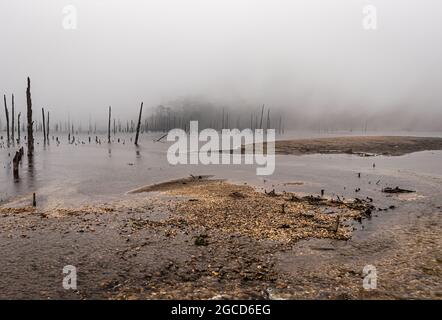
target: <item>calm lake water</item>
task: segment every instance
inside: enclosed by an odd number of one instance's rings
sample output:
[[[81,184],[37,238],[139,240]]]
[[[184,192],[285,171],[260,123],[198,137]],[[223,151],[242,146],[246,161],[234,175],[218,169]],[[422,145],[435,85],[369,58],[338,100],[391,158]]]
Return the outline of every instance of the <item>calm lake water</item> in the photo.
[[[20,181],[14,181],[11,161],[16,148],[0,149],[0,204],[17,205],[30,204],[33,191],[37,194],[38,205],[51,207],[66,206],[77,206],[85,203],[106,202],[124,196],[126,192],[141,186],[192,175],[212,175],[216,178],[223,178],[240,183],[249,183],[267,190],[273,189],[315,194],[319,194],[323,188],[328,196],[363,197],[369,196],[384,201],[386,196],[379,191],[386,186],[409,188],[417,191],[417,196],[421,196],[435,205],[442,205],[442,151],[429,151],[415,153],[398,157],[361,157],[353,155],[310,155],[298,156],[286,155],[276,156],[276,169],[272,176],[256,176],[256,165],[171,165],[167,162],[166,153],[170,143],[153,141],[163,134],[142,134],[139,147],[135,147],[128,136],[120,135],[120,143],[107,144],[105,135],[100,136],[102,143],[96,145],[94,135],[90,144],[87,136],[77,137],[78,144],[67,144],[67,136],[59,136],[60,145],[51,139],[50,144],[44,146],[40,136],[36,136],[35,153],[31,163],[25,153],[20,169]],[[343,136],[343,133],[326,134],[291,132],[279,138]],[[434,133],[412,133],[406,132],[401,135],[442,136]],[[362,174],[361,178],[356,177],[358,172]],[[358,187],[361,191],[355,192]]]

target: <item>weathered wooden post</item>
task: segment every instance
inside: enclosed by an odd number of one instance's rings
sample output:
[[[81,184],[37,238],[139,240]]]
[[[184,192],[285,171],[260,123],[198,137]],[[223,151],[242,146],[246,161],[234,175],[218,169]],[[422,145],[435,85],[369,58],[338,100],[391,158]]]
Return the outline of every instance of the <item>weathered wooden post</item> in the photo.
[[[42,108],[42,124],[43,130],[44,144],[46,144],[46,128],[45,119],[44,108]]]
[[[7,131],[7,144],[9,147],[10,139],[9,122],[9,114],[7,106],[6,97],[6,95],[4,95],[4,103],[6,119]]]
[[[108,126],[108,143],[111,143],[111,136],[110,132],[111,122],[111,106],[109,106],[109,111]]]
[[[135,143],[136,147],[138,145],[138,141],[140,128],[141,123],[142,111],[143,107],[143,103],[142,101],[140,108],[138,121],[136,134]]]
[[[33,154],[34,146],[33,131],[32,110],[32,104],[30,88],[30,79],[28,76],[27,81],[27,88],[26,92],[27,100],[27,132],[28,152],[28,156],[32,156]]]

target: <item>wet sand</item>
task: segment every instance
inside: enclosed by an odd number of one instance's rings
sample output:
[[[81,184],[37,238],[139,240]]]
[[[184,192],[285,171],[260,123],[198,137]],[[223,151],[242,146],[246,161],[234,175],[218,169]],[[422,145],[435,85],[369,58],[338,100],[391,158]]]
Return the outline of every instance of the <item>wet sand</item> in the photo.
[[[303,197],[288,193],[261,192],[248,185],[236,185],[220,180],[208,180],[204,177],[195,176],[140,188],[130,193],[118,201],[97,206],[72,209],[10,208],[3,206],[0,212],[1,257],[0,298],[142,299],[198,299],[223,298],[264,299],[325,298],[329,299],[412,298],[441,298],[440,222],[437,214],[423,217],[419,224],[413,222],[390,235],[353,241],[354,226],[369,220],[375,210],[370,201],[326,199],[315,197]],[[380,289],[372,292],[362,290],[362,268],[367,261],[383,267],[379,284]],[[78,290],[73,292],[62,289],[62,267],[69,263],[78,267]]]
[[[357,154],[363,156],[381,155],[392,156],[398,156],[410,153],[429,150],[442,150],[442,138],[434,137],[389,136],[352,136],[348,137],[342,137],[307,139],[286,140],[276,141],[275,146],[275,154],[292,155],[313,154],[317,153],[328,154]]]

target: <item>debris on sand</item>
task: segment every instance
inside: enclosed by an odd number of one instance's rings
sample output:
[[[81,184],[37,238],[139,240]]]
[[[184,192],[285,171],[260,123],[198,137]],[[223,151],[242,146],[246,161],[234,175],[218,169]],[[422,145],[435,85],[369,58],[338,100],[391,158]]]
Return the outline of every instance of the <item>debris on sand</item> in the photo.
[[[259,240],[271,240],[283,244],[293,243],[301,239],[312,238],[326,238],[346,240],[351,236],[351,228],[345,226],[345,221],[362,219],[370,214],[373,206],[364,200],[340,201],[313,196],[298,197],[291,193],[277,193],[273,190],[266,193],[260,192],[249,186],[231,184],[221,180],[198,180],[198,183],[191,183],[184,185],[175,183],[159,189],[164,193],[178,197],[170,205],[172,215],[169,220],[164,221],[164,226],[172,228],[182,229],[184,225],[189,232],[199,234],[200,230],[208,230],[217,234],[237,234]],[[195,244],[203,246],[206,242],[207,238],[201,235],[196,238]],[[187,198],[198,198],[199,201],[189,202]],[[333,208],[333,213],[323,211],[328,207]]]
[[[299,186],[304,185],[304,182],[288,182],[283,184],[285,186]]]
[[[322,205],[326,203],[328,199],[317,196],[315,196],[311,195],[302,197],[300,198],[292,194],[290,198],[289,197],[289,201],[296,202],[304,202],[308,203],[312,205]]]
[[[240,192],[236,191],[233,192],[229,195],[233,198],[245,198],[245,195]]]
[[[265,194],[271,197],[276,197],[277,195],[275,191],[275,189],[274,189],[269,192],[265,191]]]
[[[197,246],[207,246],[209,244],[208,239],[208,235],[204,234],[203,234],[196,236],[194,243]]]
[[[11,207],[13,208],[7,207],[0,207],[0,214],[6,214],[4,215],[11,214],[28,213],[32,213],[36,211],[35,207],[27,206],[25,207]]]
[[[399,188],[398,186],[394,188],[388,187],[382,189],[382,192],[387,193],[395,194],[400,193],[412,193],[416,192],[416,191]]]

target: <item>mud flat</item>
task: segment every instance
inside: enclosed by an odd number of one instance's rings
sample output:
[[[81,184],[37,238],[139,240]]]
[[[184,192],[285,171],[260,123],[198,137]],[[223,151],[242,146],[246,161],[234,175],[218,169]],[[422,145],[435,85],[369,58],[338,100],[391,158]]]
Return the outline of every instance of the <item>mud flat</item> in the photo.
[[[347,240],[351,235],[350,222],[370,213],[371,204],[360,201],[339,201],[316,197],[297,197],[293,194],[262,193],[247,185],[236,185],[220,180],[211,180],[204,176],[195,176],[146,187],[133,191],[120,201],[91,207],[47,209],[46,208],[0,206],[0,232],[2,254],[0,261],[3,267],[0,273],[0,298],[75,298],[122,299],[165,298],[267,298],[266,288],[279,284],[283,287],[287,285],[274,269],[273,255],[286,249],[300,239],[314,238]],[[78,268],[80,282],[76,291],[64,290],[61,285],[62,267],[70,263]]]
[[[357,154],[363,156],[381,155],[394,156],[398,156],[415,152],[431,150],[442,150],[442,138],[432,137],[391,136],[352,136],[350,137],[341,137],[325,138],[288,140],[276,141],[275,146],[275,152],[278,154],[289,155],[316,154],[314,153],[333,154]]]
[[[0,207],[0,243],[1,249],[0,298],[125,299],[277,299],[310,298],[345,299],[425,297],[440,298],[442,293],[436,289],[441,278],[440,259],[440,222],[437,215],[428,216],[423,224],[411,221],[410,229],[401,229],[385,238],[377,238],[353,242],[354,225],[359,225],[376,213],[371,201],[322,198],[317,196],[298,196],[292,193],[261,192],[248,185],[235,185],[219,179],[211,180],[204,176],[193,176],[140,188],[124,195],[120,201],[71,209],[17,208]],[[372,293],[361,290],[362,268],[367,261],[385,269],[380,272],[379,290]],[[78,267],[78,288],[74,291],[62,288],[62,268],[68,264]]]

